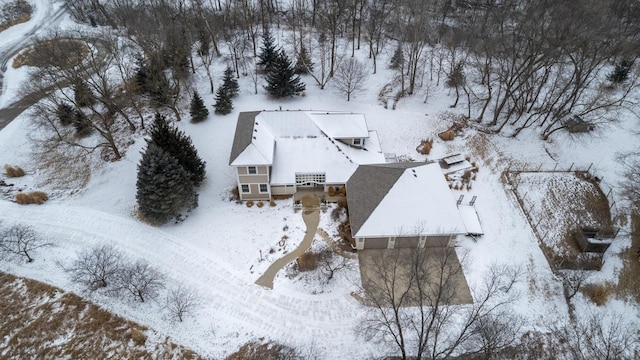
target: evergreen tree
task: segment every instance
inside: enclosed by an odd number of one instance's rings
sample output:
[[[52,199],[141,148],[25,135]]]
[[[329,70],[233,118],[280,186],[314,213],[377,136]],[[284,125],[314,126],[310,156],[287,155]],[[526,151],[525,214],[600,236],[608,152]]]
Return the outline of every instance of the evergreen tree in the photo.
[[[137,181],[136,185],[137,189],[136,197],[140,213],[146,220],[156,223],[165,223],[173,217],[177,216],[182,209],[192,204],[195,199],[195,194],[193,184],[189,178],[190,174],[181,166],[176,158],[153,143],[148,142],[147,147],[138,166]]]
[[[209,112],[199,94],[194,90],[193,96],[191,100],[190,110],[191,120],[194,123],[202,122],[209,116]]]
[[[608,74],[607,79],[612,82],[616,84],[622,83],[628,79],[629,73],[634,62],[623,59],[615,65],[615,69],[610,73]]]
[[[269,73],[272,67],[277,60],[278,55],[278,51],[275,44],[275,41],[268,29],[267,29],[263,35],[262,42],[258,56],[259,60],[257,64],[265,73]]]
[[[93,132],[94,128],[92,126],[91,122],[85,113],[80,110],[76,110],[74,114],[72,123],[75,130],[76,136],[81,138],[89,136]]]
[[[229,67],[227,67],[224,72],[223,83],[222,87],[227,94],[229,98],[236,97],[239,93],[239,86],[237,80],[234,75],[234,71]]]
[[[73,87],[74,93],[74,100],[78,107],[83,107],[91,105],[94,103],[93,95],[86,83],[82,81],[78,81]]]
[[[223,86],[223,87],[218,88],[215,98],[215,105],[214,103],[215,113],[218,114],[225,115],[230,113],[233,108],[233,105],[231,97]]]
[[[289,96],[300,93],[305,90],[305,84],[301,82],[300,77],[295,74],[295,70],[292,65],[291,62],[282,49],[280,51],[271,71],[266,76],[267,85],[264,87],[270,95],[277,98]]]
[[[389,67],[392,69],[398,69],[402,68],[405,60],[404,57],[403,50],[401,44],[398,44],[398,45],[391,59]]]
[[[313,71],[313,67],[314,63],[312,61],[309,53],[307,52],[306,47],[302,46],[300,51],[297,55],[295,70],[295,74],[307,74]]]
[[[72,106],[65,102],[58,105],[56,110],[56,114],[61,125],[67,126],[73,123],[75,114]]]
[[[185,133],[170,125],[165,118],[157,113],[151,128],[151,137],[148,142],[157,146],[177,159],[178,163],[186,170],[192,183],[196,187],[200,186],[206,174],[205,169],[205,162],[201,160],[190,138]]]

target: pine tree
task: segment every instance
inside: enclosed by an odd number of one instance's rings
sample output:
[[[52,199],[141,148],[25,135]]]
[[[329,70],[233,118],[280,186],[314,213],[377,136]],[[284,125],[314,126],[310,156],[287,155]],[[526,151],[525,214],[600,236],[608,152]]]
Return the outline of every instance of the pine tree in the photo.
[[[223,87],[218,88],[215,98],[215,105],[214,103],[215,113],[218,114],[225,115],[230,113],[233,108],[232,100],[225,88]]]
[[[196,123],[204,121],[209,116],[209,111],[206,107],[202,99],[198,93],[194,90],[193,96],[191,100],[190,111],[191,118],[191,122]]]
[[[625,60],[623,59],[615,65],[614,70],[608,74],[607,79],[612,82],[616,84],[622,83],[628,79],[629,73],[632,67],[633,63],[632,61]]]
[[[389,67],[392,69],[398,69],[402,68],[405,60],[402,47],[399,43],[391,59]]]
[[[205,169],[205,162],[201,160],[191,140],[185,133],[170,125],[165,118],[157,114],[151,129],[151,137],[148,142],[157,146],[177,159],[178,163],[187,171],[190,179],[195,187],[200,186],[206,174]]]
[[[182,209],[192,204],[195,199],[195,194],[193,184],[189,178],[189,173],[181,166],[176,158],[153,143],[149,142],[138,167],[137,181],[136,185],[137,189],[136,197],[140,213],[146,220],[156,223],[165,223],[173,217],[177,216]]]
[[[91,105],[94,103],[93,95],[86,83],[82,81],[78,81],[73,87],[74,93],[74,100],[78,107],[83,107]]]
[[[263,35],[262,42],[258,56],[259,61],[258,61],[257,65],[261,67],[264,73],[269,73],[272,67],[275,63],[277,61],[278,53],[275,43],[275,41],[268,29],[267,29]]]
[[[92,126],[91,122],[85,113],[80,110],[75,110],[72,122],[73,128],[74,126],[76,136],[82,138],[89,136],[93,132],[94,128]]]
[[[307,74],[313,71],[313,66],[314,64],[311,59],[310,55],[306,49],[306,47],[302,46],[300,51],[297,55],[295,70],[295,74]]]
[[[223,83],[222,87],[227,94],[229,98],[235,98],[239,93],[239,86],[237,80],[234,75],[234,71],[229,67],[227,67],[224,72]]]
[[[305,90],[305,84],[301,82],[300,77],[295,74],[295,70],[292,65],[291,62],[283,50],[281,50],[271,71],[266,76],[267,85],[264,87],[270,95],[277,98],[289,96],[300,93]]]
[[[67,126],[73,123],[75,114],[72,106],[65,102],[62,102],[62,103],[58,105],[56,110],[56,114],[61,125],[66,126]]]

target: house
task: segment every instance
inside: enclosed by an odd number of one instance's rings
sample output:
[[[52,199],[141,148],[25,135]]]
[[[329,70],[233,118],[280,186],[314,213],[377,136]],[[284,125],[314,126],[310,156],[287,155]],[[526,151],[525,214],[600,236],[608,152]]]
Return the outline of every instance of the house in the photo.
[[[458,235],[467,233],[462,217],[438,163],[419,163],[406,162],[359,166],[347,183],[347,199],[351,230],[357,249],[379,249],[436,247],[453,246]]]
[[[344,112],[309,111],[255,111],[240,113],[238,119],[229,162],[236,170],[237,183],[241,200],[268,200],[273,195],[290,195],[301,189],[313,188],[328,191],[329,187],[342,188],[360,164],[385,163],[385,155],[381,150],[377,132],[368,129],[364,114]]]

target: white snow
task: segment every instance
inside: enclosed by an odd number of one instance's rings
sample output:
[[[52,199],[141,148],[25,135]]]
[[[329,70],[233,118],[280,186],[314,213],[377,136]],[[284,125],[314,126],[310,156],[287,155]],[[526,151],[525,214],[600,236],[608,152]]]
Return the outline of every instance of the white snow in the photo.
[[[636,122],[632,116],[623,115],[617,123],[599,126],[599,133],[574,136],[559,131],[547,142],[540,141],[534,129],[527,129],[516,138],[486,135],[471,128],[451,142],[440,142],[435,134],[448,126],[438,115],[446,111],[464,111],[464,103],[451,110],[452,99],[444,88],[424,79],[430,90],[426,105],[423,94],[401,99],[396,110],[384,109],[377,101],[378,90],[394,76],[383,65],[385,57],[379,57],[378,73],[367,78],[366,91],[348,102],[330,84],[321,91],[309,76],[302,79],[307,83],[306,96],[273,101],[262,92],[254,96],[251,79],[240,78],[241,95],[233,101],[235,110],[227,116],[212,115],[201,124],[177,123],[178,128],[190,134],[199,153],[207,163],[207,179],[200,189],[199,204],[181,223],[152,228],[135,217],[136,167],[145,144],[140,135],[121,160],[94,169],[89,186],[79,191],[59,193],[42,206],[17,206],[7,194],[0,201],[0,212],[4,225],[15,222],[26,223],[57,245],[36,253],[34,262],[28,265],[18,260],[0,262],[0,270],[46,282],[77,293],[117,313],[148,326],[209,357],[222,358],[247,341],[263,338],[302,348],[312,348],[321,359],[359,359],[395,351],[382,344],[365,342],[358,334],[359,320],[367,311],[350,293],[358,291],[359,275],[355,261],[327,285],[312,277],[286,277],[286,271],[279,272],[271,291],[253,283],[271,263],[301,242],[305,227],[300,214],[293,212],[291,200],[278,200],[276,207],[251,208],[229,201],[229,190],[236,182],[235,172],[228,163],[238,112],[266,109],[329,109],[365,114],[368,127],[377,131],[381,145],[366,156],[382,156],[382,151],[421,161],[427,158],[414,150],[422,139],[436,138],[429,158],[435,159],[452,153],[470,157],[480,167],[471,191],[451,191],[444,182],[428,180],[443,173],[435,165],[416,168],[416,177],[407,171],[389,194],[389,201],[373,219],[381,226],[404,216],[417,225],[424,224],[430,231],[451,230],[465,231],[454,202],[458,194],[480,195],[475,205],[482,222],[483,237],[476,241],[461,237],[458,251],[466,253],[465,274],[471,290],[477,289],[492,264],[520,266],[524,278],[513,286],[521,295],[512,310],[527,320],[525,331],[546,330],[550,324],[568,322],[568,311],[560,280],[554,276],[511,189],[501,182],[501,172],[509,166],[561,166],[567,168],[573,163],[585,167],[593,163],[593,170],[612,185],[621,177],[616,155],[637,148]],[[55,262],[72,262],[77,251],[99,243],[111,243],[131,259],[144,258],[166,275],[169,287],[181,284],[194,288],[204,301],[196,315],[183,323],[170,323],[164,318],[161,301],[140,304],[99,292],[87,292],[72,281]],[[54,191],[46,186],[38,186],[43,180],[31,159],[30,118],[26,112],[0,132],[0,163],[24,166],[27,177],[6,180],[20,189]],[[579,295],[573,304],[583,310],[601,313],[617,312],[636,325],[640,323],[636,303],[613,299],[600,309]],[[605,266],[591,281],[614,280],[621,263],[618,256],[631,242],[623,231],[605,255]],[[11,45],[45,16],[40,12],[55,3],[38,0],[33,21],[0,33],[0,51]],[[4,89],[17,89],[27,70],[9,68],[4,77]],[[201,68],[194,83],[208,105],[213,104],[213,95],[208,93],[208,81]],[[343,153],[333,149],[323,167],[351,155],[349,146],[338,145]],[[281,143],[288,156],[304,159],[292,138]],[[410,187],[420,186],[423,177],[433,189],[426,194],[408,197]],[[334,235],[336,226],[327,214],[323,214],[320,226]],[[2,92],[0,104],[6,105],[18,94],[15,90]],[[214,64],[214,74],[218,80],[226,64],[223,59]],[[355,54],[370,66],[365,46]],[[384,231],[393,236],[398,230],[372,227],[370,233]],[[76,26],[67,19],[59,26],[68,28]],[[313,141],[311,147],[330,146]],[[278,161],[279,143],[273,161]],[[0,194],[11,189],[0,187]],[[307,159],[308,164],[322,159]]]
[[[356,237],[376,237],[399,236],[453,234],[460,234],[465,233],[465,229],[451,192],[437,163],[432,163],[406,169],[355,234]]]
[[[460,204],[458,208],[462,220],[467,234],[476,235],[482,235],[483,233],[480,221],[477,213],[474,207],[470,205]]]

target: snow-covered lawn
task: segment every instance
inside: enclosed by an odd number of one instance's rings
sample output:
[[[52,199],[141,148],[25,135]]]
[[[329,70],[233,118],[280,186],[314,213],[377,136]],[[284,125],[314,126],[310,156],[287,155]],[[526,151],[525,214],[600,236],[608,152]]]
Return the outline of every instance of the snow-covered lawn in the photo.
[[[29,114],[24,114],[0,132],[0,164],[21,165],[28,173],[27,177],[7,180],[16,188],[47,191],[55,195],[46,204],[39,206],[18,206],[6,197],[0,200],[0,211],[4,223],[25,222],[57,245],[37,253],[35,263],[25,264],[19,261],[0,261],[0,270],[36,279],[80,294],[119,314],[148,326],[205,355],[220,359],[251,339],[264,338],[300,348],[310,348],[323,359],[358,359],[391,352],[384,344],[366,343],[358,335],[359,320],[366,310],[351,294],[358,291],[359,275],[356,259],[326,284],[318,272],[288,277],[289,270],[279,272],[271,291],[253,283],[272,262],[297,246],[304,235],[305,227],[300,214],[293,211],[292,200],[277,200],[275,207],[250,208],[229,200],[230,190],[235,184],[235,173],[228,163],[237,116],[240,111],[286,109],[341,110],[365,113],[369,128],[378,131],[383,151],[418,160],[433,159],[456,153],[468,156],[479,168],[471,190],[453,190],[452,198],[478,196],[476,205],[485,235],[476,242],[463,236],[459,239],[460,250],[468,253],[464,271],[471,290],[478,287],[492,264],[515,265],[522,269],[524,277],[514,288],[522,294],[514,306],[514,312],[522,315],[529,321],[526,330],[545,330],[549,324],[568,322],[568,310],[560,281],[554,276],[514,195],[501,181],[501,172],[513,163],[578,164],[585,166],[592,164],[612,184],[618,176],[619,165],[615,160],[617,153],[633,149],[636,143],[630,134],[635,120],[623,117],[620,122],[601,129],[598,138],[587,134],[575,138],[559,132],[548,142],[543,142],[533,133],[524,130],[516,139],[487,135],[470,128],[451,142],[441,141],[436,135],[451,125],[443,115],[453,101],[446,90],[433,86],[426,105],[422,95],[401,99],[396,110],[384,109],[377,101],[377,92],[392,76],[386,69],[379,69],[378,74],[368,77],[366,91],[355,95],[349,103],[330,84],[324,91],[317,88],[310,77],[304,77],[307,87],[306,96],[280,100],[270,99],[262,90],[255,96],[250,78],[240,78],[241,95],[234,101],[234,111],[226,116],[211,115],[204,123],[194,124],[185,121],[175,124],[190,135],[203,160],[207,162],[207,178],[199,191],[199,206],[180,223],[153,228],[135,218],[136,167],[145,144],[143,138],[137,138],[122,160],[96,168],[86,189],[56,192],[41,184],[43,179],[30,157]],[[56,262],[69,263],[80,249],[103,243],[112,244],[130,258],[144,258],[166,275],[169,288],[180,284],[196,289],[204,304],[191,319],[178,324],[167,321],[160,302],[136,303],[99,292],[87,292],[72,282]],[[615,269],[620,263],[615,254],[630,244],[628,237],[621,236],[605,257],[605,266],[598,276],[615,281]],[[629,320],[639,323],[637,305],[615,300],[604,309],[624,312]],[[202,71],[195,76],[195,85],[209,107],[214,95],[207,93],[208,82]],[[431,155],[421,155],[415,150],[420,141],[428,138],[435,139]],[[321,215],[320,226],[332,235],[336,232],[329,210]],[[4,81],[12,87],[21,80],[24,73],[8,69]],[[213,69],[218,80],[221,76],[225,63],[221,59]],[[313,246],[317,251],[325,244],[317,235]],[[1,105],[16,93],[8,91],[0,99]],[[356,54],[368,62],[364,48]],[[595,307],[582,299],[578,306]],[[419,210],[424,204],[406,204]]]

